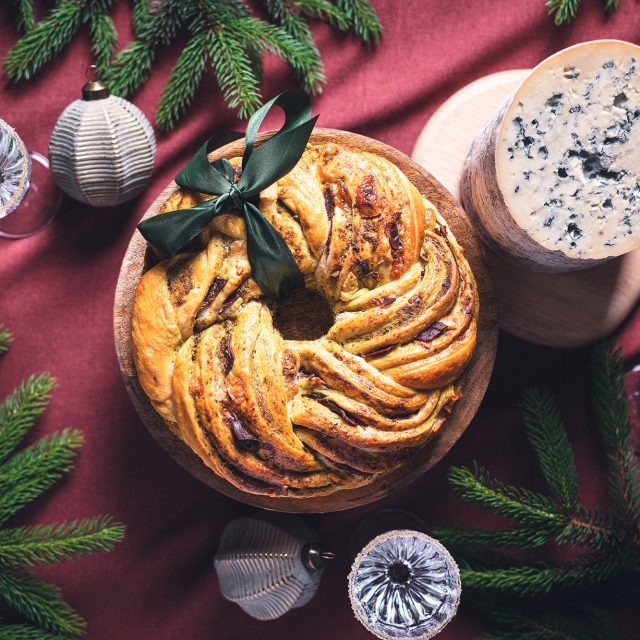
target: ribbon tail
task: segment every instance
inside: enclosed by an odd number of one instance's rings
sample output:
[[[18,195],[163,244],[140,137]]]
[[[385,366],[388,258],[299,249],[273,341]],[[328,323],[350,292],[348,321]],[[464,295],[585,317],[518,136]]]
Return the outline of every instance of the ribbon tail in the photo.
[[[255,205],[245,201],[244,206],[244,215],[247,232],[247,251],[252,270],[252,275],[262,290],[266,297],[277,300],[294,290],[304,286],[304,279],[287,244]]]
[[[152,217],[140,223],[137,228],[147,241],[162,252],[165,257],[170,257],[174,255],[197,236],[211,221],[219,212],[222,204],[219,198],[203,202],[189,209],[178,210]]]

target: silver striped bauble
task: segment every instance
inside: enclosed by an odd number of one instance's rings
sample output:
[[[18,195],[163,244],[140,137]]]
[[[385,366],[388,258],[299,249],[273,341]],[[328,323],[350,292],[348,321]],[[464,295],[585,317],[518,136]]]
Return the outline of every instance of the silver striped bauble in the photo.
[[[291,609],[302,606],[311,600],[318,588],[325,561],[334,557],[332,553],[324,552],[317,544],[317,536],[296,516],[258,512],[253,516],[234,520],[225,527],[214,562],[222,595],[237,604],[249,615],[260,620],[268,620],[278,618]]]
[[[152,127],[143,113],[131,103],[121,98],[109,95],[104,84],[90,81],[83,90],[84,99],[74,101],[62,113],[53,131],[49,146],[49,157],[52,174],[62,190],[74,199],[96,207],[117,205],[135,197],[143,191],[151,176],[156,150],[156,143]]]

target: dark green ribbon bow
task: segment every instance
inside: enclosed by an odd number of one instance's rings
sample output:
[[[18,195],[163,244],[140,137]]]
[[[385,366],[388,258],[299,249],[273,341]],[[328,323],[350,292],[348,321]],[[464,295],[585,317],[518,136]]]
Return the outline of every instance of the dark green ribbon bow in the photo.
[[[291,171],[301,157],[318,116],[311,118],[311,104],[306,94],[290,89],[269,101],[250,118],[245,135],[245,150],[242,161],[242,174],[238,182],[234,184],[234,172],[231,163],[225,157],[210,164],[207,157],[208,141],[176,177],[176,183],[182,188],[219,197],[201,203],[189,209],[175,211],[153,217],[139,224],[138,228],[147,241],[156,247],[167,257],[173,256],[198,235],[216,216],[231,210],[239,211],[243,215],[246,225],[248,256],[254,278],[267,298],[279,299],[293,289],[303,286],[303,277],[286,243],[254,203],[260,192]],[[280,130],[258,147],[254,148],[255,138],[267,112],[275,105],[282,107],[286,119]]]

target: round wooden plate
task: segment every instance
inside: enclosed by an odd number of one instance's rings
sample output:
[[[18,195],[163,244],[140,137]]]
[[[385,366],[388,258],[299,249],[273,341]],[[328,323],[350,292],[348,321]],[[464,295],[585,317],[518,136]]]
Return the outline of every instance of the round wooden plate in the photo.
[[[477,411],[489,381],[496,353],[498,331],[496,305],[492,281],[484,259],[482,247],[463,210],[449,192],[425,170],[399,151],[375,140],[349,132],[318,128],[312,133],[310,142],[316,144],[332,142],[383,156],[400,168],[420,191],[435,204],[450,226],[465,251],[478,283],[480,299],[477,345],[474,356],[463,377],[463,394],[437,436],[402,468],[370,485],[329,495],[301,499],[261,496],[240,491],[207,468],[196,454],[172,433],[152,407],[137,378],[131,343],[131,313],[135,289],[144,269],[147,244],[137,230],[133,235],[124,257],[116,289],[114,309],[114,328],[117,357],[126,388],[139,415],[153,436],[167,452],[185,468],[204,483],[230,497],[251,505],[279,511],[307,513],[338,511],[362,505],[386,496],[406,485],[424,473],[439,461],[462,435]],[[300,309],[299,328],[304,326],[310,336],[318,335],[318,314],[310,312],[307,306]],[[226,145],[210,154],[210,160],[242,155],[244,142],[240,140]],[[161,206],[178,188],[173,181],[157,198],[142,218],[147,218],[157,214]],[[269,134],[258,136],[258,142],[264,140]]]
[[[640,249],[589,269],[565,273],[544,273],[531,271],[512,264],[487,251],[487,258],[493,272],[500,311],[500,326],[509,333],[540,345],[565,348],[586,345],[614,331],[624,320],[640,299]],[[475,137],[481,128],[528,75],[529,69],[516,69],[491,74],[469,84],[446,100],[425,125],[412,152],[412,158],[434,175],[458,198],[465,159]]]

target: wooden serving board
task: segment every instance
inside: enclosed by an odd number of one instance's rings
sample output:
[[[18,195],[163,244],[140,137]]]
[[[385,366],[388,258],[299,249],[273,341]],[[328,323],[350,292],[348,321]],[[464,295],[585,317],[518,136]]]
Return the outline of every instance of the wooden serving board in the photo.
[[[487,250],[486,255],[493,273],[499,305],[500,326],[509,333],[540,345],[565,348],[586,345],[614,331],[624,320],[640,299],[640,249],[603,264],[584,270],[565,273],[544,273],[531,271],[506,261]],[[429,120],[419,136],[412,154],[413,159],[434,175],[458,198],[465,159],[474,139],[479,131],[530,72],[527,68],[492,73],[466,86],[445,101]]]
[[[366,137],[345,131],[318,128],[312,133],[310,142],[316,144],[332,142],[383,156],[400,168],[420,191],[435,204],[464,248],[478,283],[480,299],[480,311],[476,352],[463,377],[463,394],[437,436],[401,469],[365,487],[340,491],[332,495],[299,499],[261,496],[240,491],[207,468],[196,454],[172,433],[152,407],[137,378],[131,343],[131,318],[134,293],[144,269],[147,244],[138,231],[134,233],[124,257],[116,289],[114,309],[114,329],[117,357],[126,388],[139,415],[153,436],[172,457],[202,482],[230,497],[254,506],[280,511],[305,513],[338,511],[362,505],[386,496],[421,476],[444,456],[461,436],[473,418],[482,400],[492,372],[497,346],[498,325],[493,285],[480,243],[463,210],[449,192],[425,170],[396,149]],[[279,307],[286,319],[279,321],[276,313],[276,324],[288,334],[295,333],[315,338],[326,331],[327,316],[319,311],[310,293],[301,292],[296,299],[283,301]],[[244,142],[240,140],[226,145],[209,155],[209,160],[242,155]],[[144,215],[145,219],[157,214],[161,206],[178,188],[173,181],[158,197]],[[258,136],[258,143],[267,138],[269,133]]]

